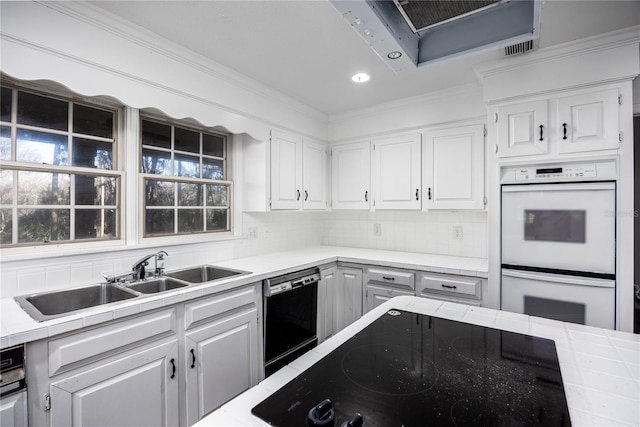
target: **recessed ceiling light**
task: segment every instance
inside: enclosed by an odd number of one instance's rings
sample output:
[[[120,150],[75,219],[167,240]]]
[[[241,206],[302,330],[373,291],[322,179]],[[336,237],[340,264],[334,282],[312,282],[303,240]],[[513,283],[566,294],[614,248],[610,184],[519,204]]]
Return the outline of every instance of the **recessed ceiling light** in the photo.
[[[366,82],[370,80],[370,75],[366,73],[357,73],[352,76],[352,81],[356,82],[357,83],[362,83]]]
[[[392,52],[391,52],[387,55],[389,59],[397,59],[401,57],[402,55],[402,53],[398,51],[394,51]]]

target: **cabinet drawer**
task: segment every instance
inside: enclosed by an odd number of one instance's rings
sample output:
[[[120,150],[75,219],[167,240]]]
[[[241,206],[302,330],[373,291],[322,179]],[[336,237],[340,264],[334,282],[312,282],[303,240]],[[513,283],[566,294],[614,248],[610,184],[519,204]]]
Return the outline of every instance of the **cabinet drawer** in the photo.
[[[205,320],[242,307],[251,305],[255,306],[257,303],[257,294],[256,285],[250,287],[246,287],[221,294],[185,305],[185,329],[188,329],[194,325]]]
[[[415,286],[414,273],[400,270],[372,268],[367,269],[367,278],[368,282],[376,282],[385,284],[387,286],[392,286],[397,288],[414,290]]]
[[[140,344],[177,333],[176,310],[172,308],[120,322],[113,323],[106,326],[87,330],[61,338],[48,341],[49,361],[49,375],[52,376],[92,362]]]
[[[472,298],[479,299],[481,295],[481,279],[472,278],[423,273],[421,274],[419,294],[427,294],[430,292],[460,296],[464,296]]]

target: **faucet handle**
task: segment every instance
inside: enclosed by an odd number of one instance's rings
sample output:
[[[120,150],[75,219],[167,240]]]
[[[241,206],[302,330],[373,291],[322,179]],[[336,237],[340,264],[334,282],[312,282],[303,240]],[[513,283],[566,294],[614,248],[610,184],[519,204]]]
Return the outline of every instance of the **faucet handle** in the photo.
[[[99,274],[109,283],[113,283],[117,280],[116,279],[115,275],[110,275],[106,273],[102,272]]]

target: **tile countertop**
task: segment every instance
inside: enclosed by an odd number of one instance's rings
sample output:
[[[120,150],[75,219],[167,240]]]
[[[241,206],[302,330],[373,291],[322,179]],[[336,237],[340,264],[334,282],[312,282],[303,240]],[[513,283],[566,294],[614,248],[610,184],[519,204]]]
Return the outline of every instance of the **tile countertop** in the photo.
[[[251,409],[271,394],[336,348],[391,308],[400,309],[478,325],[551,339],[555,340],[572,426],[640,426],[640,335],[585,326],[490,309],[415,297],[401,296],[388,301],[366,314],[362,318],[255,386],[196,423],[193,427],[232,426],[269,426],[264,422],[250,413]]]
[[[217,266],[248,271],[252,274],[220,280],[210,284],[195,285],[165,293],[141,297],[126,301],[84,310],[79,313],[38,323],[19,307],[13,298],[0,298],[0,349],[44,338],[155,309],[257,282],[267,278],[294,271],[337,261],[376,265],[417,270],[481,277],[485,278],[489,275],[487,259],[354,248],[325,246],[314,246],[293,251],[281,252],[220,262],[211,263]]]

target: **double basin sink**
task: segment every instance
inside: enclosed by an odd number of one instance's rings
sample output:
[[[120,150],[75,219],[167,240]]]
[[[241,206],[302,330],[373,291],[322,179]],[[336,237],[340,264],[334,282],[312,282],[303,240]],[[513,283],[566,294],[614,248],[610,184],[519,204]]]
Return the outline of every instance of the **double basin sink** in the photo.
[[[47,292],[15,297],[18,304],[33,318],[37,321],[43,321],[71,314],[89,308],[165,292],[199,284],[209,283],[231,277],[249,274],[249,272],[224,268],[208,265],[203,265],[166,273],[161,276],[129,282],[104,283],[66,290]]]

